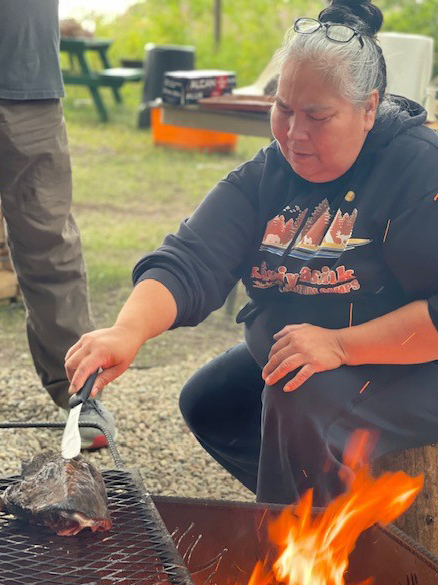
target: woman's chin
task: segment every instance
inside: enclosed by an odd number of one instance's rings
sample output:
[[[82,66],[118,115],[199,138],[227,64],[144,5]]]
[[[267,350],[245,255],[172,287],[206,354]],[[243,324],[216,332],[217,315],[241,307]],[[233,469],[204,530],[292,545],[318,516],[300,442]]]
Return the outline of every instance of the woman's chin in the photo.
[[[314,157],[309,157],[297,159],[295,156],[291,156],[287,159],[290,165],[294,172],[302,178],[309,181],[313,181],[314,177],[318,175],[318,170],[315,164]]]
[[[322,168],[320,164],[315,164],[315,157],[310,157],[306,160],[304,159],[296,161],[296,158],[289,158],[288,161],[294,172],[303,179],[315,183],[323,183],[332,181],[340,177],[342,173],[331,172],[326,169]]]

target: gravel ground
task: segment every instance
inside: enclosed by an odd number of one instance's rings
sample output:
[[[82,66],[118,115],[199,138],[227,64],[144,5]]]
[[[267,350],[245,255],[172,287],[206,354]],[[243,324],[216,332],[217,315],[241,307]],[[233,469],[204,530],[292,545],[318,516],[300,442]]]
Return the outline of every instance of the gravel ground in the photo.
[[[195,370],[213,356],[205,353],[185,362],[147,369],[130,369],[105,391],[104,403],[115,414],[118,432],[117,447],[127,468],[135,468],[141,472],[146,489],[153,494],[232,500],[254,501],[254,496],[207,455],[187,429],[178,409],[178,397],[181,386]],[[5,421],[42,421],[57,422],[61,420],[58,410],[41,387],[27,354],[23,354],[11,367],[0,367],[0,383],[1,419]],[[7,476],[18,473],[21,461],[43,450],[60,448],[61,431],[49,429],[22,429],[6,430],[0,429],[0,439],[4,446],[0,453],[0,475]],[[114,463],[108,449],[86,455],[101,470],[114,468]]]

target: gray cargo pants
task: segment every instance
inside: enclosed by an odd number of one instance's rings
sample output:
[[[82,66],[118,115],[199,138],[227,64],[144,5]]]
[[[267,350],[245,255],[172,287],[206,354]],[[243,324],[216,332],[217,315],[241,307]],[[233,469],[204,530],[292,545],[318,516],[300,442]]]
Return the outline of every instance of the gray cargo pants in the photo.
[[[68,405],[68,382],[64,368],[65,353],[83,333],[93,329],[89,305],[86,275],[78,229],[70,212],[72,200],[72,178],[69,151],[61,100],[12,101],[0,99],[0,190],[1,206],[6,224],[11,255],[25,303],[28,341],[35,367],[42,383],[56,404],[63,407]]]

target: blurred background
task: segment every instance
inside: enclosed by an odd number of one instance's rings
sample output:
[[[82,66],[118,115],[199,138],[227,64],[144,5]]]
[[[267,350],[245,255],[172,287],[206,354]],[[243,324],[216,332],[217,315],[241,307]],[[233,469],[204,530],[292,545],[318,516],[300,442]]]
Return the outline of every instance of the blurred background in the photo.
[[[197,68],[213,67],[230,68],[236,71],[241,84],[248,84],[256,77],[280,43],[284,33],[298,16],[316,16],[326,2],[311,0],[240,0],[236,2],[225,0],[145,0],[113,0],[109,2],[102,0],[60,0],[60,10],[61,18],[71,17],[84,19],[88,25],[94,26],[98,36],[110,36],[118,40],[111,49],[114,58],[129,56],[143,60],[145,42],[158,43],[187,44],[196,46]],[[438,0],[377,0],[376,3],[384,13],[385,18],[383,30],[427,35],[435,38],[435,51],[438,51]],[[435,58],[434,73],[438,76],[438,66]],[[216,37],[220,23],[220,39]]]

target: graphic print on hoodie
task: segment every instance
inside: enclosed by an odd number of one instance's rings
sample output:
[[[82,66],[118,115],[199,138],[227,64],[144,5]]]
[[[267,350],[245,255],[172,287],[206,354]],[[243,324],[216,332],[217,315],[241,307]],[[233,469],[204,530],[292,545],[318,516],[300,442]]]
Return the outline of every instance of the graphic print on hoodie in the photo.
[[[370,243],[372,239],[360,238],[351,238],[358,211],[355,207],[351,213],[341,211],[341,208],[331,212],[329,201],[325,198],[312,209],[302,208],[297,204],[292,207],[288,205],[277,215],[268,222],[259,251],[281,256],[282,259],[293,258],[305,261],[298,272],[292,272],[283,264],[277,266],[276,270],[269,270],[267,260],[262,261],[260,267],[254,266],[251,274],[254,288],[269,288],[277,285],[280,292],[293,292],[305,295],[331,293],[344,294],[360,288],[360,284],[354,274],[354,270],[341,265],[332,270],[333,259],[337,260],[343,252]],[[317,259],[327,259],[319,269],[311,267]]]

